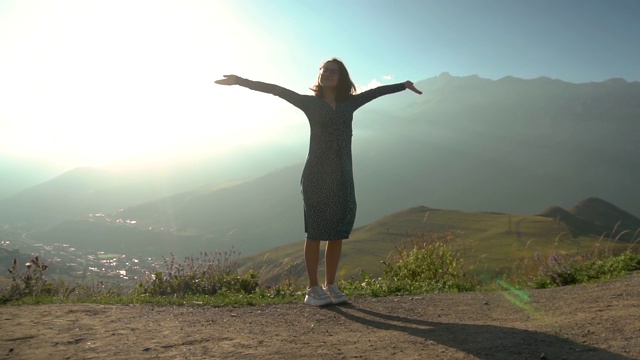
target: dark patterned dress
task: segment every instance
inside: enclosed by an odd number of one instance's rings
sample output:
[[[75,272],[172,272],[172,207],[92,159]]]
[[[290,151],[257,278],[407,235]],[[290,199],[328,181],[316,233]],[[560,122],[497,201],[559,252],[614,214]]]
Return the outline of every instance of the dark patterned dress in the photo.
[[[361,106],[381,96],[398,92],[407,89],[404,83],[383,86],[350,96],[348,100],[337,103],[335,109],[318,96],[302,95],[276,85],[239,78],[237,84],[250,89],[275,95],[287,101],[304,112],[310,124],[310,146],[301,181],[304,209],[305,232],[307,240],[335,240],[348,239],[354,225],[356,212],[356,202],[353,175],[351,147],[353,114]]]

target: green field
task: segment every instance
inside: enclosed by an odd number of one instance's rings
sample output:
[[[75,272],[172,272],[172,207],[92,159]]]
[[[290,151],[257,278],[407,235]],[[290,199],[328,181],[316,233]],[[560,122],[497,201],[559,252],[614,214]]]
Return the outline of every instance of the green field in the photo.
[[[103,259],[111,259],[120,257],[123,255],[117,254],[100,254],[99,253],[98,258]]]

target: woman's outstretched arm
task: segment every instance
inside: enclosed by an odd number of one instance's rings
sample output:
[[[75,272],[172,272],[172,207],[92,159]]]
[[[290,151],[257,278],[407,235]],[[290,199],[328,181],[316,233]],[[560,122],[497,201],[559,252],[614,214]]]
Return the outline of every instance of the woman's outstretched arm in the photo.
[[[279,97],[300,108],[303,96],[293,91],[277,85],[245,79],[235,75],[224,75],[222,79],[214,81],[216,84],[225,85],[238,85],[252,90],[271,94]]]
[[[354,95],[354,100],[356,104],[356,109],[375,99],[381,96],[387,95],[399,92],[408,89],[420,95],[422,92],[415,87],[412,81],[405,81],[407,82],[388,85],[379,86],[379,87],[365,91],[359,94]]]

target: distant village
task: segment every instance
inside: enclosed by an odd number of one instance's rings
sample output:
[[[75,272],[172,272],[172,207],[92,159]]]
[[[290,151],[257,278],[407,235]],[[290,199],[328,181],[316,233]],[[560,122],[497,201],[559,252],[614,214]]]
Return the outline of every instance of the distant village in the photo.
[[[8,276],[7,270],[11,265],[15,257],[18,261],[21,268],[35,256],[39,256],[48,267],[45,277],[52,281],[63,280],[67,282],[75,282],[87,285],[99,281],[104,284],[135,285],[155,270],[165,270],[164,260],[147,257],[135,257],[124,254],[107,253],[102,251],[79,250],[67,244],[31,244],[23,240],[21,235],[4,224],[0,228],[0,256],[0,264],[1,276]]]

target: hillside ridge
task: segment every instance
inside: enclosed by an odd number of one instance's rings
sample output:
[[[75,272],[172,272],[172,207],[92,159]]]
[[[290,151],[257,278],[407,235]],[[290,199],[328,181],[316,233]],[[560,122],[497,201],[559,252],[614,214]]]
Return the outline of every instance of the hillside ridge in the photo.
[[[622,240],[632,240],[635,232],[640,229],[640,219],[614,205],[611,203],[596,197],[589,197],[578,202],[567,210],[557,206],[552,206],[536,214],[537,215],[553,219],[565,223],[571,231],[573,236],[588,235],[618,237]]]

